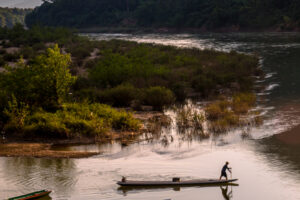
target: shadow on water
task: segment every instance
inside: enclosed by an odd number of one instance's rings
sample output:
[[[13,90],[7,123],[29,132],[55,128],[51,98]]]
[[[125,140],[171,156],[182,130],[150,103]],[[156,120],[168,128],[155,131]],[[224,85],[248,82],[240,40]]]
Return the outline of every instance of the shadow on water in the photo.
[[[166,186],[162,187],[162,186],[143,187],[134,187],[126,186],[122,186],[118,188],[118,191],[121,191],[124,196],[126,196],[130,194],[131,192],[133,193],[149,190],[165,190],[170,189],[176,192],[180,192],[181,190],[181,189],[190,187],[192,186],[179,186],[181,187],[175,186]],[[216,187],[220,187],[222,195],[224,199],[225,200],[229,200],[233,198],[233,191],[232,187],[235,186],[239,186],[238,184],[230,183],[232,184],[220,185],[211,185],[197,186],[193,186],[193,188],[199,188]]]
[[[52,199],[48,194],[47,196],[36,199],[37,200],[52,200]]]
[[[300,174],[300,125],[297,126],[283,133],[277,135],[271,136],[273,137],[262,139],[260,142],[261,146],[259,146],[258,150],[264,154],[266,158],[270,160],[273,164],[276,159],[277,164],[279,159],[281,163],[289,164],[289,168],[291,168],[293,172],[294,171],[298,171]]]

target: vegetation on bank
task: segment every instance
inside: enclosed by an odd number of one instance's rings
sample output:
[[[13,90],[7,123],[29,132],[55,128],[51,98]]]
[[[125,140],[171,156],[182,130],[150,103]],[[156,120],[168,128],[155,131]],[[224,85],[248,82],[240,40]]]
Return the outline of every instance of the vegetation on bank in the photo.
[[[7,27],[11,28],[12,27],[16,24],[25,24],[25,22],[24,22],[26,14],[27,14],[32,11],[31,9],[27,9],[9,8],[4,8],[0,7],[0,27]]]
[[[197,96],[201,98],[206,98],[224,92],[226,88],[231,90],[226,92],[252,91],[255,77],[261,75],[261,71],[257,67],[258,60],[256,57],[235,53],[237,52],[225,53],[212,50],[182,49],[168,46],[148,44],[140,44],[132,42],[114,40],[112,41],[99,41],[95,47],[99,49],[98,57],[87,63],[84,67],[88,73],[86,77],[79,78],[76,87],[75,96],[80,99],[90,97],[89,100],[106,103],[116,106],[132,106],[137,109],[142,105],[149,105],[160,111],[164,106],[173,104],[175,100],[182,101],[191,96]]]
[[[176,28],[174,29],[196,28],[206,30],[227,29],[231,30],[248,29],[261,29],[276,28],[279,30],[295,30],[299,29],[300,9],[300,2],[296,0],[218,0],[211,1],[203,0],[128,0],[124,1],[116,0],[84,0],[51,0],[44,2],[41,6],[34,9],[31,13],[26,16],[26,24],[30,26],[37,24],[51,26],[60,26],[81,28],[108,27],[123,28],[121,27],[134,28],[138,27],[159,28]]]
[[[11,29],[5,28],[0,29],[1,54],[0,61],[0,117],[3,124],[0,124],[8,133],[18,133],[23,136],[57,138],[67,138],[81,136],[94,137],[106,137],[109,131],[138,131],[141,123],[128,112],[114,109],[110,107],[130,107],[135,110],[162,110],[176,102],[182,102],[188,98],[212,98],[221,94],[231,96],[237,93],[252,93],[255,77],[262,75],[262,71],[258,68],[258,57],[232,52],[228,53],[211,50],[185,49],[168,46],[149,44],[139,44],[134,42],[114,40],[108,41],[92,41],[87,38],[76,35],[72,31],[62,28],[51,28],[36,26],[26,30],[19,24]],[[243,113],[247,108],[249,110],[252,104],[245,106],[243,101],[233,100],[231,108]],[[194,124],[200,125],[201,117],[194,119]]]
[[[1,91],[0,96],[1,112],[0,116],[4,123],[3,128],[9,138],[11,135],[25,138],[65,139],[79,137],[91,137],[104,138],[107,133],[113,130],[126,131],[138,131],[140,127],[140,122],[133,118],[132,114],[124,111],[118,111],[106,105],[96,104],[89,104],[84,102],[78,103],[69,103],[68,96],[72,84],[76,81],[76,77],[69,72],[69,67],[71,60],[69,54],[62,54],[57,45],[52,48],[48,48],[47,53],[37,56],[26,65],[22,57],[15,67],[5,66],[5,72],[0,74],[0,85]]]
[[[235,95],[231,98],[227,98],[223,97],[216,101],[208,105],[205,109],[205,115],[209,122],[209,130],[216,133],[221,133],[240,126],[261,125],[263,119],[259,116],[260,112],[251,112],[251,108],[255,107],[256,101],[256,96],[252,93],[240,93]]]

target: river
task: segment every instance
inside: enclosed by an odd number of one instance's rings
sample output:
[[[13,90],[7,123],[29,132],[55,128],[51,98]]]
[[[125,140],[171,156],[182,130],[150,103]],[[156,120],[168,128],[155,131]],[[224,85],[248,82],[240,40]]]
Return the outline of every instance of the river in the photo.
[[[64,147],[85,151],[100,151],[100,155],[85,159],[47,159],[25,158],[0,158],[0,199],[6,198],[41,189],[53,190],[51,198],[56,200],[71,199],[87,199],[91,200],[102,199],[111,200],[122,199],[167,200],[165,199],[180,200],[205,199],[210,200],[264,200],[268,199],[277,200],[287,199],[292,200],[300,199],[300,88],[300,34],[292,33],[209,33],[201,34],[87,34],[94,39],[123,39],[141,42],[147,42],[174,45],[179,47],[210,48],[225,51],[235,50],[239,52],[258,55],[260,59],[260,64],[266,75],[265,79],[256,84],[265,86],[265,90],[258,94],[258,109],[262,110],[265,119],[262,126],[251,128],[246,136],[239,130],[208,138],[183,139],[173,124],[170,128],[163,130],[164,137],[172,137],[172,142],[166,143],[162,138],[148,142],[142,142],[123,147],[118,144],[95,145]],[[223,164],[228,160],[233,170],[232,177],[239,179],[238,186],[220,187],[198,187],[142,189],[123,190],[115,184],[123,175],[129,179],[148,180],[164,180],[178,177],[182,179],[203,178],[218,178]]]

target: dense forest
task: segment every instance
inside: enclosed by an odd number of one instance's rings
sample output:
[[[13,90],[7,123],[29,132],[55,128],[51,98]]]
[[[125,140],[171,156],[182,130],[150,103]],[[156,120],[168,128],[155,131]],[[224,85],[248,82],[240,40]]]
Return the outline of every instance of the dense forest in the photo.
[[[300,19],[300,1],[296,0],[199,0],[100,0],[50,0],[45,2],[39,7],[35,8],[33,12],[26,16],[26,24],[30,26],[37,24],[52,26],[63,26],[80,28],[103,27],[115,27],[138,28],[142,27],[153,28],[195,29],[210,30],[224,29],[235,30],[256,30],[269,28],[279,30],[294,30],[299,27]]]
[[[11,27],[17,23],[24,24],[24,19],[26,14],[27,14],[32,10],[30,9],[26,9],[8,8],[1,8],[0,6],[0,27],[6,27],[4,26]]]

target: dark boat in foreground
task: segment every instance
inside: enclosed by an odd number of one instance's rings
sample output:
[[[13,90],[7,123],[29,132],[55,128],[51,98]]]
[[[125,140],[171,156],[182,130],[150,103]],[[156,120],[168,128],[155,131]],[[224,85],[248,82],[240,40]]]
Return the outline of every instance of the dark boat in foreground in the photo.
[[[37,199],[45,196],[50,194],[52,192],[47,190],[46,190],[43,190],[39,191],[27,194],[24,195],[11,198],[7,199],[10,200],[26,200]]]
[[[238,179],[221,180],[217,179],[203,179],[189,180],[185,180],[181,181],[181,180],[177,178],[178,179],[174,179],[171,181],[139,181],[125,180],[117,182],[118,185],[123,186],[135,186],[133,187],[141,186],[145,187],[154,186],[192,186],[211,185],[222,185],[231,183],[237,181]]]

